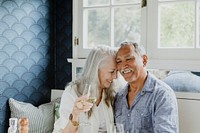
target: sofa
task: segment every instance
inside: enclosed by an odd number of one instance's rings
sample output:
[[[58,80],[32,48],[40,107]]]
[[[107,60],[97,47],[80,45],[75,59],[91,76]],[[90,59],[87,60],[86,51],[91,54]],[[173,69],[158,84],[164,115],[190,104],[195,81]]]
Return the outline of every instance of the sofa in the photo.
[[[56,121],[59,117],[58,109],[59,109],[60,102],[62,93],[63,93],[63,90],[52,90],[51,95],[51,102],[45,103],[38,106],[37,107],[30,103],[26,102],[22,102],[12,98],[9,98],[9,105],[11,112],[10,118],[17,118],[18,120],[21,118],[28,118],[29,122],[29,133],[52,133],[54,125],[55,119]],[[19,128],[19,125],[18,126]]]

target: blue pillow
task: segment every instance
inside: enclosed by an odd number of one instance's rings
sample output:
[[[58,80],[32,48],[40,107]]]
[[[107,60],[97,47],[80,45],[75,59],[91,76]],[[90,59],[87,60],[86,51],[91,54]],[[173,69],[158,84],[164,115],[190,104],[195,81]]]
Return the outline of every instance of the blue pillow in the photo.
[[[169,85],[174,91],[183,92],[195,92],[199,93],[200,91],[200,77],[196,75],[189,71],[170,71],[168,74],[168,75],[163,81]]]

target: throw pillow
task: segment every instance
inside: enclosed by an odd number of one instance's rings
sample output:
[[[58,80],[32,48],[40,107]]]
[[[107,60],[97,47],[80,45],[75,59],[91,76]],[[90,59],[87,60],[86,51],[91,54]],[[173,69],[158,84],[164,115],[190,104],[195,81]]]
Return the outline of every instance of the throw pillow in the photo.
[[[59,119],[60,116],[59,111],[60,103],[55,103],[55,122],[58,118]]]
[[[19,119],[23,117],[24,117],[28,118],[29,122],[29,133],[52,133],[53,129],[54,121],[54,103],[52,102],[40,105],[39,107],[36,107],[29,103],[22,102],[15,100],[12,98],[9,99],[9,104],[11,112],[11,117],[14,117]]]
[[[163,81],[169,85],[174,91],[183,92],[193,92],[198,93],[200,92],[200,88],[199,84],[200,80],[200,77],[194,74],[189,71],[170,71],[168,75]]]

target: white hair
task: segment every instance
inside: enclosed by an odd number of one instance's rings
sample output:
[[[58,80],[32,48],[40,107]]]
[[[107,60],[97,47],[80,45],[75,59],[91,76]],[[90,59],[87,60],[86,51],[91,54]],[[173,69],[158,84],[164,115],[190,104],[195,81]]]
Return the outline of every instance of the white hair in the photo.
[[[100,67],[100,63],[106,58],[112,56],[115,58],[117,51],[117,49],[108,46],[103,45],[99,46],[95,47],[97,48],[93,48],[89,54],[84,66],[83,71],[80,77],[76,80],[68,84],[71,85],[72,85],[76,92],[78,96],[81,96],[83,94],[84,88],[84,84],[94,83],[95,84],[99,86],[100,83],[98,75],[98,71]],[[107,89],[104,89],[105,99],[103,99],[108,107],[110,107],[112,104],[113,106],[116,91],[120,88],[118,87],[122,87],[122,83],[124,85],[125,82],[124,81],[126,81],[121,79],[123,78],[118,78],[123,81],[120,81],[114,78],[112,85]],[[98,88],[92,88],[90,89],[94,89],[96,96],[97,98],[99,94],[98,92]],[[88,111],[88,116],[89,118],[92,114],[93,110],[91,109],[92,110]]]
[[[72,85],[77,85],[77,94],[78,96],[82,95],[82,94],[84,90],[84,86],[82,85],[90,83],[94,83],[98,85],[101,83],[99,83],[98,72],[99,68],[102,61],[104,59],[110,56],[116,56],[117,50],[116,48],[108,47],[110,46],[101,45],[92,49],[89,54],[84,66],[83,71],[79,78],[76,80],[70,83]],[[98,89],[94,90],[97,91],[98,91]],[[97,92],[95,93],[98,94]]]

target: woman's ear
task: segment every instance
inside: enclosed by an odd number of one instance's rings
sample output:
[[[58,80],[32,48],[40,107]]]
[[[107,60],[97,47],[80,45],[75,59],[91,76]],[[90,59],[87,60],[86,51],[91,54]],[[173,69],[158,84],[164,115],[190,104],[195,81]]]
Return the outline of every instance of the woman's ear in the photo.
[[[144,55],[142,56],[143,60],[143,66],[145,67],[147,65],[148,59],[147,55]]]

